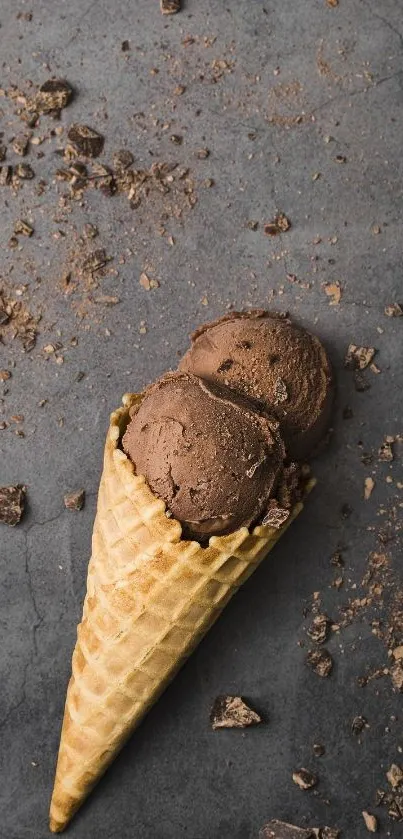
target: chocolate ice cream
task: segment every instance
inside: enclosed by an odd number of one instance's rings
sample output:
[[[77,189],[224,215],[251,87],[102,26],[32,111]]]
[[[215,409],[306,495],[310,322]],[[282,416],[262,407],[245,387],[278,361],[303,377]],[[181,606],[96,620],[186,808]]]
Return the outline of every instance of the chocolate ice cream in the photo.
[[[208,383],[188,373],[172,373],[163,377],[148,389],[139,408],[133,415],[123,438],[123,448],[134,464],[137,474],[144,475],[152,491],[165,501],[169,511],[182,523],[185,535],[203,541],[211,535],[223,535],[244,526],[249,526],[265,515],[281,474],[285,448],[278,432],[278,422],[257,410],[253,402],[222,387]]]
[[[324,436],[330,421],[334,392],[331,366],[325,350],[318,338],[292,323],[288,318],[261,310],[246,313],[232,313],[216,321],[198,328],[192,337],[192,345],[180,363],[179,369],[199,376],[209,382],[227,386],[238,394],[260,400],[266,410],[277,417],[289,459],[303,460],[314,453]]]

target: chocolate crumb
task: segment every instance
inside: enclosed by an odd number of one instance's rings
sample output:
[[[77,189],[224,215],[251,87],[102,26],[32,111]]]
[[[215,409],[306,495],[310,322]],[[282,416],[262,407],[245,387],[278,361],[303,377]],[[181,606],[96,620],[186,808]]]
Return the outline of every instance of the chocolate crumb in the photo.
[[[325,746],[322,744],[314,744],[313,747],[313,751],[315,756],[318,757],[322,757],[325,753]]]
[[[66,508],[79,511],[83,508],[85,500],[85,489],[80,489],[66,494],[64,497],[64,504]]]
[[[268,235],[274,236],[287,231],[291,228],[291,223],[285,214],[280,212],[275,217],[271,222],[265,224],[264,229],[265,234]]]
[[[393,789],[398,788],[403,781],[403,772],[401,768],[396,764],[391,764],[390,769],[387,771],[386,776],[389,783]]]
[[[366,811],[362,811],[362,815],[365,823],[365,825],[368,831],[373,833],[377,832],[378,824],[376,817]]]
[[[375,482],[373,478],[371,477],[366,477],[364,480],[364,499],[367,500],[371,497],[373,491],[375,486]]]
[[[181,9],[181,0],[160,0],[160,8],[163,15],[172,15],[178,13]]]
[[[305,768],[301,768],[300,770],[293,772],[292,777],[295,784],[302,790],[307,790],[311,789],[317,785],[318,781],[317,776]]]
[[[130,50],[130,44],[129,40],[123,40],[121,44],[121,48],[122,52],[126,52]]]
[[[22,485],[18,485],[14,486],[8,486],[0,487],[0,521],[11,526],[17,525],[20,521],[24,511],[26,487]]]
[[[320,644],[325,642],[328,636],[329,630],[331,623],[330,619],[324,614],[314,615],[313,621],[310,627],[308,628],[307,633],[311,639],[315,642]]]
[[[354,735],[358,735],[367,727],[369,727],[367,719],[363,715],[359,715],[353,718],[351,725],[351,730]]]
[[[396,302],[394,303],[389,305],[385,307],[384,312],[386,316],[391,317],[399,317],[403,316],[403,306]]]
[[[96,158],[101,154],[104,144],[104,137],[95,130],[85,125],[79,124],[73,124],[70,128],[67,135],[72,147],[76,152],[78,154],[91,158]]]
[[[396,689],[398,691],[403,693],[403,665],[402,661],[397,661],[390,669],[390,673],[393,685]]]
[[[307,665],[320,677],[324,678],[329,676],[333,667],[333,661],[329,652],[326,649],[322,648],[318,650],[310,650],[306,656],[305,660]]]
[[[370,389],[371,385],[365,378],[362,374],[355,370],[354,375],[354,387],[357,392],[364,392]]]
[[[221,728],[243,728],[261,723],[262,721],[261,717],[247,705],[241,697],[237,696],[218,696],[214,702],[210,715],[210,720],[213,730]]]
[[[392,447],[392,443],[394,442],[393,438],[391,439],[386,438],[378,450],[378,460],[386,462],[390,462],[394,460],[394,455]]]

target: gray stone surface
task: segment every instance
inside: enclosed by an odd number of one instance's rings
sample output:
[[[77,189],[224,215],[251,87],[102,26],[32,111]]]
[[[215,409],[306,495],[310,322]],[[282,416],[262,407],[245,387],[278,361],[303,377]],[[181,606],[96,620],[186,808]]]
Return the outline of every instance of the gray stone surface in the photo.
[[[385,434],[401,433],[402,320],[384,317],[384,306],[400,298],[402,269],[401,224],[402,181],[403,25],[400,0],[383,0],[383,4],[351,0],[331,9],[324,0],[302,0],[298,3],[186,0],[181,15],[162,18],[157,0],[123,0],[119,3],[38,0],[34,5],[3,0],[1,7],[2,86],[40,84],[52,75],[66,77],[77,91],[74,103],[62,113],[60,126],[82,121],[106,134],[104,161],[119,147],[131,148],[139,167],[161,159],[191,168],[199,203],[165,225],[174,245],[156,231],[160,221],[152,200],[133,211],[124,195],[108,198],[93,190],[61,212],[57,202],[67,187],[53,180],[64,138],[47,136],[59,124],[44,116],[32,133],[47,138],[27,156],[37,175],[15,196],[2,187],[2,274],[11,289],[28,285],[21,298],[31,311],[43,312],[36,348],[24,355],[18,340],[0,346],[0,368],[11,369],[14,376],[5,384],[0,419],[23,413],[25,438],[14,436],[15,423],[0,433],[0,484],[23,482],[28,487],[28,509],[22,523],[13,529],[0,524],[0,726],[0,839],[43,839],[48,835],[47,814],[76,625],[80,617],[107,418],[124,391],[137,389],[177,362],[194,325],[221,314],[227,305],[286,308],[325,339],[336,368],[339,390],[333,443],[314,467],[319,483],[302,516],[232,603],[129,743],[69,829],[73,839],[254,839],[264,821],[275,817],[300,824],[337,825],[347,839],[367,836],[360,811],[373,811],[375,788],[385,786],[385,770],[400,757],[401,729],[391,718],[402,706],[387,677],[360,688],[357,677],[388,664],[387,651],[365,619],[332,636],[328,645],[336,663],[330,679],[319,680],[304,666],[304,608],[320,590],[326,611],[336,619],[340,606],[359,593],[368,553],[376,548],[380,504],[395,504],[396,486],[384,483],[388,467],[379,467],[372,499],[363,502],[363,481],[373,468],[361,464],[361,450],[376,450]],[[110,307],[90,303],[80,281],[73,295],[63,294],[61,278],[84,222],[98,224],[98,240],[112,259],[96,293],[118,295],[121,303]],[[208,721],[210,706],[217,693],[242,693],[267,717],[267,724],[246,732],[211,732]],[[349,342],[377,347],[380,374],[366,373],[372,389],[358,394],[341,360]],[[278,240],[264,236],[263,225],[279,208],[289,216],[293,228]],[[291,781],[292,770],[303,765],[319,774],[317,794],[300,791]],[[15,251],[6,247],[16,218],[31,219],[36,232]],[[336,573],[328,560],[339,544],[344,546],[346,585],[340,592],[330,585]],[[1,101],[6,141],[22,128],[8,98]],[[82,487],[87,491],[84,511],[65,510],[64,493]],[[344,289],[340,305],[330,306],[322,284],[338,280]],[[363,713],[371,724],[359,742],[350,732],[351,719]],[[147,293],[138,282],[142,270],[159,279],[160,287]],[[65,363],[59,365],[42,348],[58,340]],[[380,812],[385,835],[398,836],[402,828]],[[326,745],[326,756],[316,760],[311,747],[318,741]],[[288,281],[287,273],[312,284],[308,290]],[[193,152],[206,145],[212,154],[200,162]],[[339,512],[346,502],[354,509],[348,521]],[[40,178],[48,182],[42,197],[34,193]],[[354,416],[345,422],[341,412],[348,403]],[[79,302],[89,310],[81,320],[75,312]],[[184,135],[181,147],[171,143],[171,134]],[[17,19],[17,13],[30,10],[33,20]],[[260,221],[257,232],[246,227],[249,219]],[[172,92],[179,83],[187,87],[181,97]],[[210,189],[200,183],[207,178],[215,179]]]

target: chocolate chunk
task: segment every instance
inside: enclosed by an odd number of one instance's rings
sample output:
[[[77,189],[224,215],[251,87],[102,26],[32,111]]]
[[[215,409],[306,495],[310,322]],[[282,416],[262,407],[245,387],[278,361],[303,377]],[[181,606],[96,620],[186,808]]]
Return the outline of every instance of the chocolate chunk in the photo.
[[[303,790],[307,790],[311,789],[317,785],[318,781],[317,776],[305,768],[301,768],[300,770],[293,772],[292,777],[294,782],[299,788]]]
[[[305,660],[308,666],[320,677],[327,677],[331,673],[333,666],[333,661],[330,654],[326,649],[322,648],[323,649],[309,651]]]
[[[178,13],[181,9],[181,0],[160,0],[160,7],[162,14],[166,15],[170,15]]]
[[[325,746],[322,744],[314,744],[313,747],[313,751],[315,756],[318,757],[322,757],[325,753]]]
[[[14,233],[18,235],[23,235],[28,237],[32,236],[34,232],[34,228],[27,222],[21,219],[17,219],[14,224]]]
[[[25,135],[19,135],[14,138],[12,145],[14,152],[19,155],[23,156],[27,153],[29,144],[29,138]]]
[[[85,489],[80,489],[69,493],[64,496],[64,504],[67,509],[77,510],[81,510],[83,508],[85,500]]]
[[[25,163],[19,163],[15,168],[15,173],[20,179],[25,180],[33,179],[35,175],[34,171],[30,165]]]
[[[274,819],[262,827],[259,833],[259,839],[314,839],[314,834],[312,830],[308,828],[302,828]]]
[[[104,137],[99,133],[93,129],[85,125],[77,124],[73,124],[68,131],[68,138],[74,150],[79,154],[92,158],[99,156],[103,150],[104,142]]]
[[[369,366],[373,359],[376,353],[376,349],[372,347],[368,347],[358,346],[354,344],[350,344],[348,347],[344,362],[344,364],[347,369],[358,370],[362,370]]]
[[[134,162],[134,156],[129,150],[123,149],[116,152],[113,156],[113,165],[115,169],[119,172],[123,172],[131,166]]]
[[[317,643],[323,643],[326,639],[328,635],[329,629],[331,622],[327,616],[323,614],[319,614],[314,617],[311,625],[308,629],[307,632],[311,639]]]
[[[107,264],[108,260],[105,249],[99,248],[85,258],[82,264],[82,271],[85,273],[91,273],[98,270],[102,268]]]
[[[33,102],[33,106],[37,112],[43,114],[61,110],[67,106],[73,97],[73,90],[66,80],[58,79],[50,79],[41,86]]]
[[[0,487],[0,522],[13,526],[19,523],[24,511],[24,506],[26,489],[25,486],[17,485],[13,486]]]
[[[8,185],[11,181],[12,178],[13,170],[12,166],[8,165],[6,166],[0,167],[0,186],[4,186]]]
[[[261,723],[262,721],[261,717],[246,704],[240,696],[218,696],[214,702],[210,715],[210,720],[213,730],[221,728],[243,728]]]

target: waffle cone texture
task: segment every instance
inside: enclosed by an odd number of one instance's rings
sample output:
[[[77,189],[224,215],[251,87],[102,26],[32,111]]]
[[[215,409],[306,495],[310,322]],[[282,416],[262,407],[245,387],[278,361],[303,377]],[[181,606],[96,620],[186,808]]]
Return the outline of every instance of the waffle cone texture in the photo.
[[[92,555],[89,563],[86,595],[72,660],[72,675],[68,686],[54,788],[50,808],[50,830],[61,833],[140,722],[217,618],[234,593],[253,572],[301,509],[303,504],[296,505],[286,523],[279,529],[260,526],[250,530],[243,528],[227,536],[211,537],[207,547],[181,539],[181,524],[167,515],[165,504],[152,493],[144,478],[135,474],[133,465],[118,445],[129,420],[129,410],[141,403],[141,395],[129,394],[123,398],[123,406],[112,414],[105,447],[104,462],[92,539]]]

